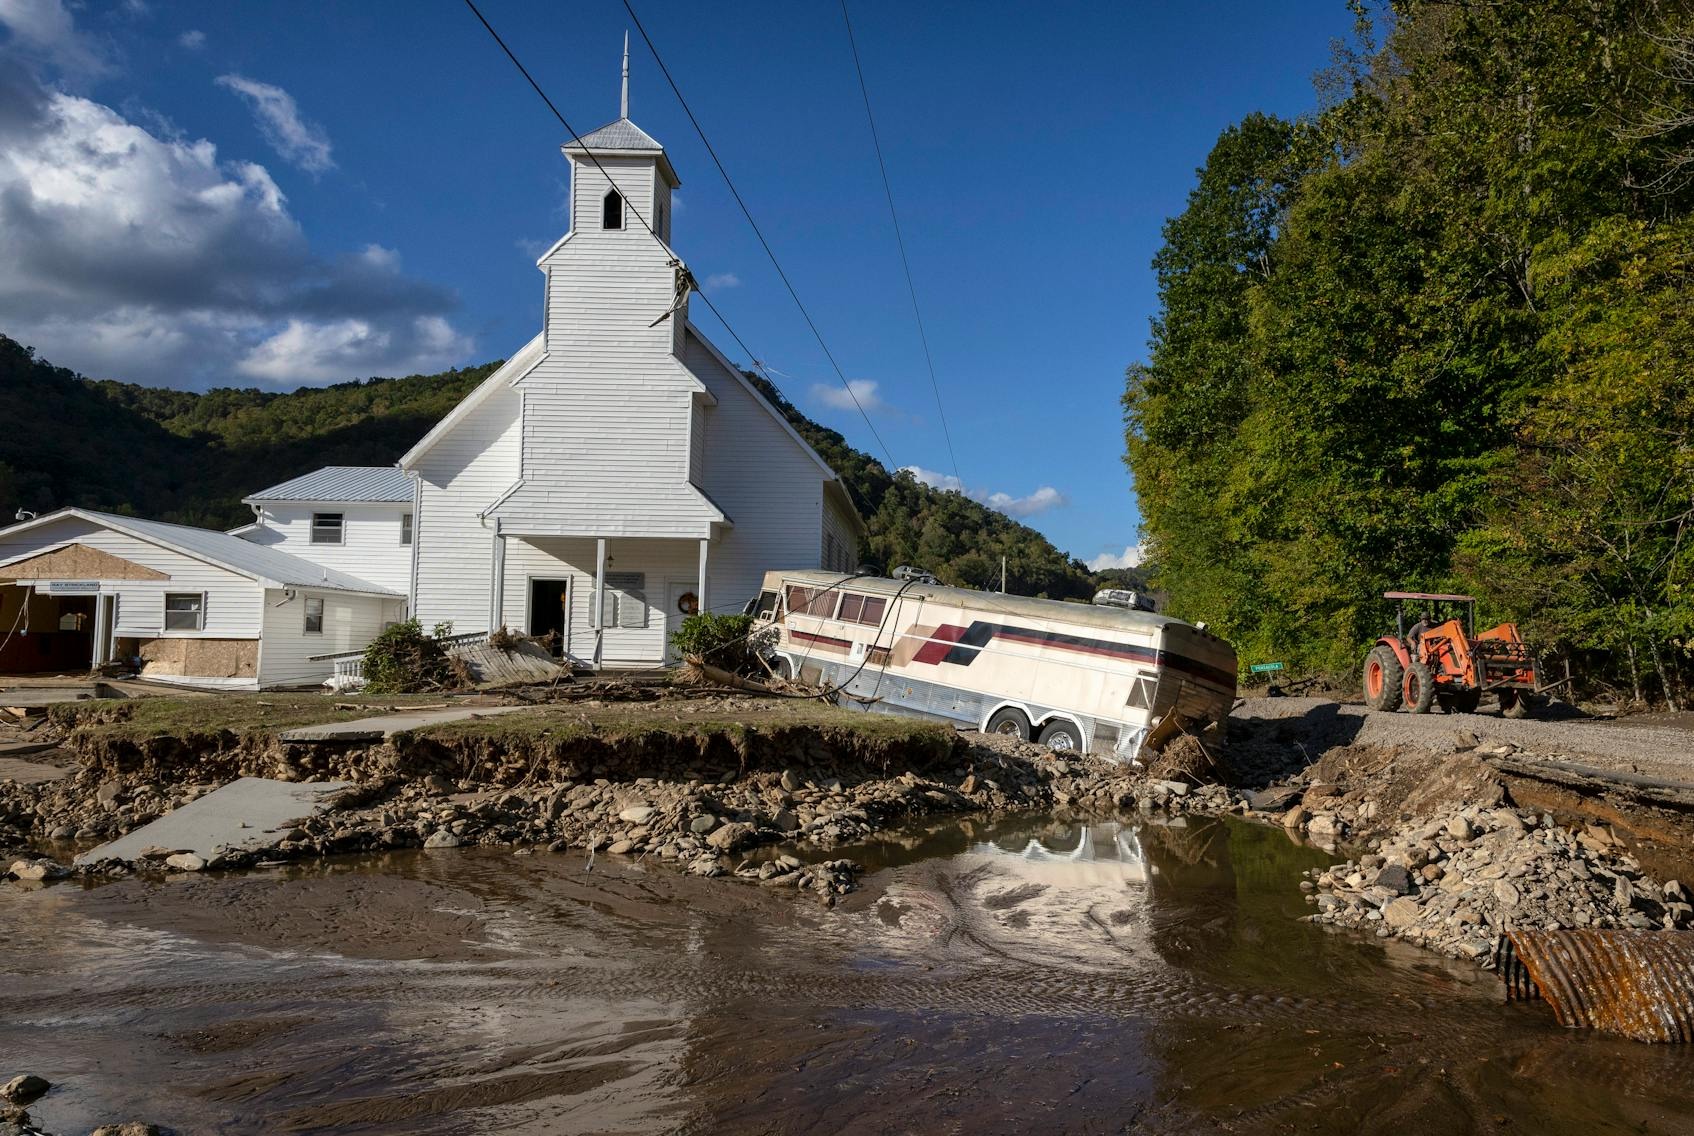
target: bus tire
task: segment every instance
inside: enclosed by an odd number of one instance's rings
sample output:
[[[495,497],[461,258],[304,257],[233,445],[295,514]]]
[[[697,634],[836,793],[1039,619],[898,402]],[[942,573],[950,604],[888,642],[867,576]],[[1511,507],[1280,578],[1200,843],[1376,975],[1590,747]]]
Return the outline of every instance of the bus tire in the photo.
[[[1039,739],[1040,743],[1053,750],[1082,753],[1084,742],[1080,728],[1068,719],[1057,718],[1048,722],[1042,729]]]
[[[770,667],[775,676],[784,680],[793,680],[793,669],[788,657],[779,655],[770,661]]]
[[[1031,741],[1032,727],[1027,716],[1020,710],[1014,707],[1003,707],[990,716],[985,728],[985,733],[1013,736],[1023,741]]]

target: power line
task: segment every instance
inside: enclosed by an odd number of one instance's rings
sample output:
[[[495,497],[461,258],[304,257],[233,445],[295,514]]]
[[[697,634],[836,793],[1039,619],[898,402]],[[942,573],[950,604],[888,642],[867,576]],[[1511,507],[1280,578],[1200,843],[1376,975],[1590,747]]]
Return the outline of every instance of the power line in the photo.
[[[934,396],[955,478],[963,489],[963,483],[952,442],[913,278],[877,129],[846,0],[841,0],[841,8],[882,179],[923,351]]]
[[[543,89],[478,8],[473,0],[465,0],[466,4],[505,54],[610,185],[616,184],[596,155],[584,144],[581,136],[562,114]],[[776,383],[756,354],[751,350],[722,313],[703,290],[696,288],[692,291],[701,299],[757,370],[775,387]],[[674,264],[681,266],[681,262],[658,234],[632,201],[625,199],[624,205],[653,239],[671,256]],[[691,282],[693,276],[683,267]],[[889,454],[890,466],[894,462]]]
[[[717,154],[632,6],[630,0],[623,0],[624,6],[710,156],[794,302],[856,408],[889,461],[890,473],[896,468],[893,457],[865,410],[819,330]]]

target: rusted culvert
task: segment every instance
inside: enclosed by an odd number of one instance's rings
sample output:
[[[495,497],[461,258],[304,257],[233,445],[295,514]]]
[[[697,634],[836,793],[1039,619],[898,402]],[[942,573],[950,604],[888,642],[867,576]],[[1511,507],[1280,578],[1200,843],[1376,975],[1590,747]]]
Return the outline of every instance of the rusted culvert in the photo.
[[[1676,931],[1622,930],[1508,930],[1498,947],[1498,972],[1507,986],[1507,1000],[1545,1000],[1562,1026],[1590,1028],[1645,1042],[1694,1043],[1694,934]]]

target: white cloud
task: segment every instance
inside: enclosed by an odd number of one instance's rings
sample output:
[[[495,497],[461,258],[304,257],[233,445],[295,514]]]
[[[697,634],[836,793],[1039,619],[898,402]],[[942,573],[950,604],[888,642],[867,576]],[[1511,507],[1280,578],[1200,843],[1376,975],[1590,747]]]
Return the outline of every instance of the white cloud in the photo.
[[[741,282],[740,278],[733,272],[711,274],[705,278],[704,287],[708,290],[718,290],[734,288],[740,286]]]
[[[1066,495],[1052,486],[1044,485],[1026,496],[1014,496],[1008,493],[969,488],[957,477],[917,466],[902,468],[920,483],[942,490],[955,491],[1012,517],[1022,519],[1069,504]]]
[[[267,141],[283,158],[309,173],[318,174],[335,167],[331,143],[321,127],[303,120],[293,97],[282,88],[233,74],[217,76],[216,83],[241,95],[249,101],[261,130]]]
[[[811,396],[817,402],[832,409],[853,411],[861,409],[867,414],[889,411],[893,408],[881,398],[878,392],[879,385],[875,380],[849,380],[846,386],[817,383],[811,387]]]
[[[8,46],[27,59],[47,62],[68,73],[80,76],[98,75],[108,69],[103,55],[75,30],[71,14],[60,0],[0,0],[0,26],[5,27],[11,37]]]
[[[1123,569],[1137,567],[1142,561],[1141,547],[1137,544],[1132,544],[1125,547],[1121,554],[1114,554],[1108,549],[1085,563],[1091,571],[1097,572],[1115,569]]]
[[[10,42],[0,46],[0,330],[58,364],[98,376],[192,388],[225,383],[240,376],[285,385],[437,369],[465,361],[473,345],[448,322],[457,298],[443,288],[404,275],[396,251],[375,245],[328,258],[313,252],[281,189],[261,164],[222,160],[213,142],[148,129],[140,112],[127,113],[42,83],[35,58],[20,56]]]
[[[207,41],[206,33],[197,29],[191,29],[182,33],[178,38],[178,44],[187,50],[196,51],[203,49]]]

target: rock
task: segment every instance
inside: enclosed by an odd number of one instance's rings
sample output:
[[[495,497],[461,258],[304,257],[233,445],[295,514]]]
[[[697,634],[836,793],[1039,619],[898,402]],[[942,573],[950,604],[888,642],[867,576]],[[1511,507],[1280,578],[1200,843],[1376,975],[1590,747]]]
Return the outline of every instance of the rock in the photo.
[[[103,1125],[93,1131],[90,1136],[165,1136],[165,1131],[159,1127],[150,1123],[132,1122],[126,1122],[121,1124]]]
[[[15,1104],[25,1104],[45,1094],[51,1087],[50,1082],[33,1074],[23,1074],[13,1078],[0,1089],[0,1096]]]
[[[1155,788],[1162,789],[1173,796],[1186,797],[1191,790],[1191,786],[1185,782],[1165,780],[1157,780],[1152,782]]]
[[[1406,867],[1397,863],[1391,863],[1382,867],[1377,873],[1373,882],[1373,886],[1385,889],[1397,896],[1405,896],[1412,889],[1412,878]]]
[[[1393,900],[1382,909],[1382,919],[1388,927],[1397,929],[1409,926],[1417,922],[1422,909],[1415,899],[1408,896],[1403,896]]]
[[[122,793],[122,784],[116,781],[109,781],[100,785],[96,791],[95,798],[97,803],[108,810],[115,808]]]
[[[1289,829],[1300,829],[1311,817],[1310,812],[1302,805],[1297,804],[1292,807],[1281,817],[1282,826]]]
[[[1456,840],[1463,842],[1469,842],[1475,838],[1476,832],[1469,820],[1462,816],[1454,816],[1446,822],[1445,829],[1448,834]]]
[[[970,774],[959,784],[959,790],[962,794],[969,795],[975,793],[977,786],[977,780],[974,774]]]
[[[705,835],[710,833],[719,826],[720,822],[716,817],[709,814],[702,814],[694,817],[689,823],[689,831],[696,835]]]
[[[624,839],[615,842],[607,848],[606,853],[614,855],[623,855],[632,851],[635,845],[634,841],[628,839]]]
[[[442,828],[433,832],[424,842],[424,847],[429,849],[458,847],[461,843],[460,838],[448,829]]]
[[[423,781],[424,788],[433,795],[447,795],[453,791],[453,786],[446,778],[439,774],[429,774]]]
[[[795,813],[791,809],[784,807],[776,810],[772,815],[771,820],[772,826],[781,832],[786,833],[796,831],[800,826]]]
[[[790,769],[785,769],[781,775],[780,782],[782,789],[791,793],[798,791],[802,787],[803,781]]]
[[[1481,744],[1480,739],[1476,733],[1467,729],[1459,729],[1455,735],[1455,751],[1462,752],[1477,749]]]
[[[1286,810],[1298,800],[1304,791],[1299,786],[1280,786],[1257,791],[1247,794],[1247,803],[1253,809],[1265,812],[1280,813]]]
[[[755,835],[753,826],[738,822],[731,822],[715,829],[707,837],[707,844],[720,851],[732,852],[751,842]]]
[[[72,825],[66,824],[62,824],[53,828],[49,834],[49,839],[56,841],[63,841],[71,839],[75,836],[76,830]]]
[[[1440,880],[1444,874],[1444,870],[1439,864],[1431,863],[1422,866],[1419,872],[1423,879],[1429,882],[1434,882]]]
[[[1519,892],[1513,884],[1505,879],[1495,880],[1493,887],[1494,898],[1506,909],[1515,908],[1520,900]]]
[[[20,880],[29,881],[41,881],[61,878],[69,874],[68,870],[51,859],[41,858],[37,859],[14,861],[10,866],[9,871],[11,875]]]
[[[1312,818],[1307,830],[1314,839],[1333,839],[1340,836],[1345,830],[1345,823],[1332,814],[1318,814]]]
[[[618,815],[619,820],[628,823],[638,825],[646,824],[658,812],[654,807],[642,804],[629,807],[622,810]]]
[[[186,872],[195,872],[205,869],[206,861],[197,854],[190,852],[180,852],[167,857],[164,862],[167,867]]]

